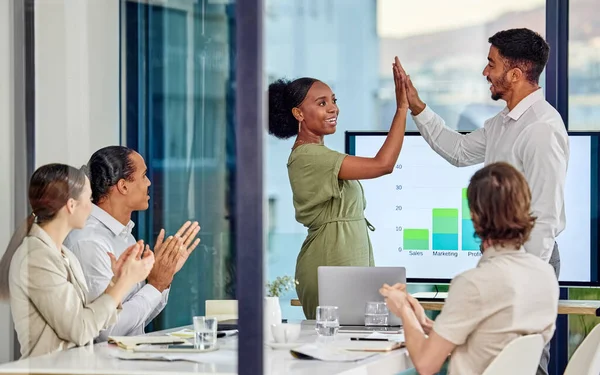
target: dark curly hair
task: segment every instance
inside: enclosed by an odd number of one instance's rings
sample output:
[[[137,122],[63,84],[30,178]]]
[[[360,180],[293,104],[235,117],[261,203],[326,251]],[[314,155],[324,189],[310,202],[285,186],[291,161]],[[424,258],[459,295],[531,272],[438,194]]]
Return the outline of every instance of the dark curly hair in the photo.
[[[298,134],[298,122],[292,114],[292,109],[302,103],[313,84],[319,80],[307,77],[303,77],[292,81],[280,79],[270,84],[268,89],[269,99],[269,133],[280,139],[286,139]]]
[[[123,146],[109,146],[96,151],[91,157],[87,165],[87,171],[90,181],[92,192],[92,201],[97,204],[108,195],[111,187],[116,185],[120,179],[131,181],[135,170],[134,164],[130,156],[135,151]]]
[[[507,244],[520,247],[527,241],[536,219],[531,213],[531,193],[528,185],[523,175],[508,163],[498,162],[489,165],[479,170],[472,176],[467,191],[467,199],[476,234],[483,241],[488,240],[501,246]]]
[[[548,44],[541,35],[531,30],[524,28],[519,28],[501,31],[489,38],[488,42],[498,49],[499,53],[505,60],[508,69],[517,68],[517,67],[523,71],[528,81],[535,84],[539,83],[539,78],[548,61],[550,48]]]

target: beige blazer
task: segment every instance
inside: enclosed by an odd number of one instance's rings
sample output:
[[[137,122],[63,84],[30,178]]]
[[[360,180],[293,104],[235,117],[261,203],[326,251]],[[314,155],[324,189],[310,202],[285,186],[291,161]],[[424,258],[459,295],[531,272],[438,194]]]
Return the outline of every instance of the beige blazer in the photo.
[[[88,301],[86,282],[80,264],[75,256],[66,247],[62,247],[63,256],[47,233],[35,223],[28,235],[17,250],[11,262],[9,274],[10,301],[12,314],[21,349],[22,358],[44,354],[90,343],[102,329],[117,322],[117,304],[110,296],[103,294],[94,301]]]

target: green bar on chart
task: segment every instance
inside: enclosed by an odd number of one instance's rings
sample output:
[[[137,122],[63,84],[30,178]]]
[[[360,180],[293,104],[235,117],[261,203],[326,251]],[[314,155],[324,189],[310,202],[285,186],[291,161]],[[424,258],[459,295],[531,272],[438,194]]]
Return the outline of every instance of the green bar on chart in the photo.
[[[403,250],[430,250],[429,241],[429,229],[403,229]]]
[[[463,220],[467,219],[471,219],[470,209],[469,208],[467,196],[467,188],[463,188],[462,191],[462,215],[461,215]]]
[[[434,208],[432,211],[433,231],[432,238],[432,250],[458,250],[458,209],[448,208]]]

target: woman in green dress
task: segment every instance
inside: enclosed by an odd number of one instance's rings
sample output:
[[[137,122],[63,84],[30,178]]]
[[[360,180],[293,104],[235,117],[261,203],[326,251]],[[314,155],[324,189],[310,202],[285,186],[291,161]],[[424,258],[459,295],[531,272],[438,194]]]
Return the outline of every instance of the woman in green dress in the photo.
[[[392,65],[395,87],[397,109],[388,136],[377,155],[371,158],[350,156],[327,148],[324,144],[324,136],[335,133],[339,111],[335,95],[327,84],[312,78],[300,78],[293,81],[278,80],[269,86],[269,133],[281,139],[296,137],[287,165],[293,196],[296,220],[308,228],[308,234],[299,253],[296,266],[297,292],[307,319],[314,319],[318,302],[317,271],[318,266],[374,266],[373,253],[367,230],[375,230],[364,217],[365,201],[362,187],[358,180],[374,178],[391,173],[399,155],[403,143],[408,105],[405,85],[407,80],[397,58]]]

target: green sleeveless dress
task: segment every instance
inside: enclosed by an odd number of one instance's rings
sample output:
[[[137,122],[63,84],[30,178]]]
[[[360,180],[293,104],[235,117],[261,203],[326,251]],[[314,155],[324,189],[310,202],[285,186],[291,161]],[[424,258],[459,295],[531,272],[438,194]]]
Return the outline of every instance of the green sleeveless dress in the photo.
[[[362,186],[358,180],[339,180],[338,175],[343,160],[347,155],[331,150],[323,145],[305,144],[294,149],[289,158],[287,166],[292,191],[296,220],[308,228],[308,234],[299,253],[296,266],[297,292],[307,319],[315,319],[318,301],[317,267],[322,266],[374,266],[373,251],[367,230],[375,230],[363,215],[366,205]],[[340,293],[348,292],[340,289]]]

